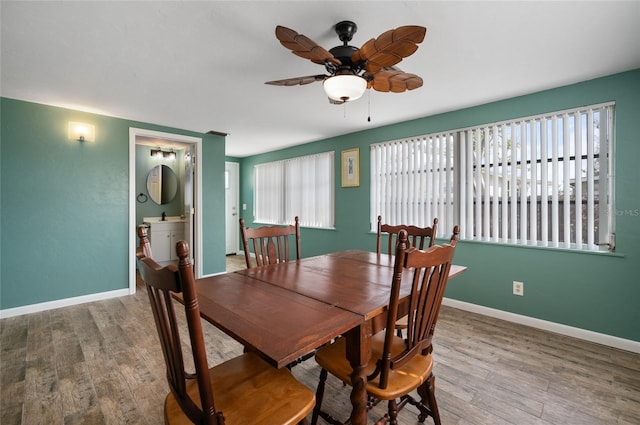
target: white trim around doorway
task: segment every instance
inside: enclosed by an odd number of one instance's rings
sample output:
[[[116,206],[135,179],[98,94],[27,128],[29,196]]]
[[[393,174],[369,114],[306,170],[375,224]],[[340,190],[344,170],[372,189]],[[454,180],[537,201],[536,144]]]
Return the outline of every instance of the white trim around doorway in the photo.
[[[135,184],[136,180],[135,159],[135,153],[136,139],[138,136],[156,138],[183,143],[195,144],[196,150],[195,175],[195,184],[196,188],[195,193],[194,238],[195,254],[194,252],[195,272],[196,278],[202,277],[202,242],[201,238],[202,220],[202,178],[201,174],[202,164],[202,138],[131,127],[129,129],[129,257],[129,294],[135,294],[136,290],[136,262],[135,253],[137,244],[136,225],[136,191]]]

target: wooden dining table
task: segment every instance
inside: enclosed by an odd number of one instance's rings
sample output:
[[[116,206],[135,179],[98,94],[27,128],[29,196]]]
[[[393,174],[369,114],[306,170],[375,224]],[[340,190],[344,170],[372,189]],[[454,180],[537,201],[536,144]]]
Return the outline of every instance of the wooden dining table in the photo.
[[[276,368],[284,367],[305,354],[341,335],[346,338],[346,355],[352,366],[352,408],[350,423],[354,425],[365,425],[367,420],[366,376],[364,368],[371,356],[371,337],[385,327],[394,263],[394,256],[357,250],[351,250],[316,256],[294,261],[202,278],[195,282],[202,317],[242,344],[249,350],[257,351]],[[449,277],[454,277],[465,271],[467,267],[452,265]],[[401,297],[407,298],[409,286],[401,288]]]

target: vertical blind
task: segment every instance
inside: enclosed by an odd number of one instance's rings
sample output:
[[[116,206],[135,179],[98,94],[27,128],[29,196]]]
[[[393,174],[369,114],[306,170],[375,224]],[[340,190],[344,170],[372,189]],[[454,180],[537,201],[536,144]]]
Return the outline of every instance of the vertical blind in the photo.
[[[613,104],[609,103],[466,129],[460,133],[461,202],[464,206],[460,208],[461,237],[467,239],[581,249],[597,249],[610,243],[613,230],[613,180],[612,176],[613,154],[612,132],[613,128]]]
[[[254,220],[259,222],[273,224],[284,224],[284,210],[283,206],[284,196],[284,161],[277,161],[268,163],[258,164],[254,166]]]
[[[371,215],[370,220],[372,232],[376,230],[377,216],[381,214],[383,222],[393,225],[404,224],[411,224],[421,227],[431,226],[434,218],[438,218],[439,237],[449,236],[454,224],[454,191],[455,187],[454,170],[454,133],[444,133],[388,142],[371,145]]]
[[[329,228],[334,226],[334,151],[267,163],[259,164],[254,167],[255,188],[254,193],[254,221],[273,224],[288,224],[293,223],[295,215],[299,217],[301,226],[312,227],[324,227]]]
[[[461,239],[586,250],[614,249],[615,204],[614,199],[614,142],[613,137],[614,103],[611,102],[436,134],[432,134],[371,145],[371,228],[374,232],[379,214],[386,223],[428,226],[436,216],[439,220],[439,237],[447,237],[454,224],[461,224]]]

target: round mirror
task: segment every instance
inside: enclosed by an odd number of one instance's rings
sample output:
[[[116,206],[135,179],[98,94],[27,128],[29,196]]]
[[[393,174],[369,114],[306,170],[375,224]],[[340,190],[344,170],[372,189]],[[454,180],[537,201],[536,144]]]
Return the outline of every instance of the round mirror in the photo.
[[[178,183],[176,174],[174,172],[169,166],[163,165],[156,165],[149,173],[147,179],[147,188],[149,195],[154,202],[161,205],[171,202],[174,198],[177,192]]]

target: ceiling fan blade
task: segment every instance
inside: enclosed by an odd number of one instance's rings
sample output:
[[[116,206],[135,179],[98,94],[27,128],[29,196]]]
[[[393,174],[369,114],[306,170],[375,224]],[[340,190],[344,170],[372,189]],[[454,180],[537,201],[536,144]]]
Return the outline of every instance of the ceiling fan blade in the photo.
[[[373,79],[369,82],[369,86],[375,90],[382,92],[392,92],[399,93],[408,90],[412,90],[420,87],[424,84],[422,78],[414,74],[398,71],[381,71],[373,74]]]
[[[323,64],[327,62],[333,63],[336,65],[341,65],[341,62],[328,51],[307,37],[291,29],[281,26],[277,26],[275,32],[277,38],[283,46],[290,50],[296,55],[318,64]]]
[[[285,86],[304,85],[312,83],[316,81],[322,81],[329,76],[321,74],[319,75],[315,75],[285,79],[265,82],[265,84],[281,86]]]
[[[417,50],[417,45],[423,41],[426,33],[426,28],[419,26],[403,26],[396,29],[390,30],[383,33],[378,38],[369,40],[357,51],[351,56],[354,63],[366,62],[366,69],[367,73],[372,74],[378,72],[381,68],[393,66],[398,63],[404,58],[409,56]]]

